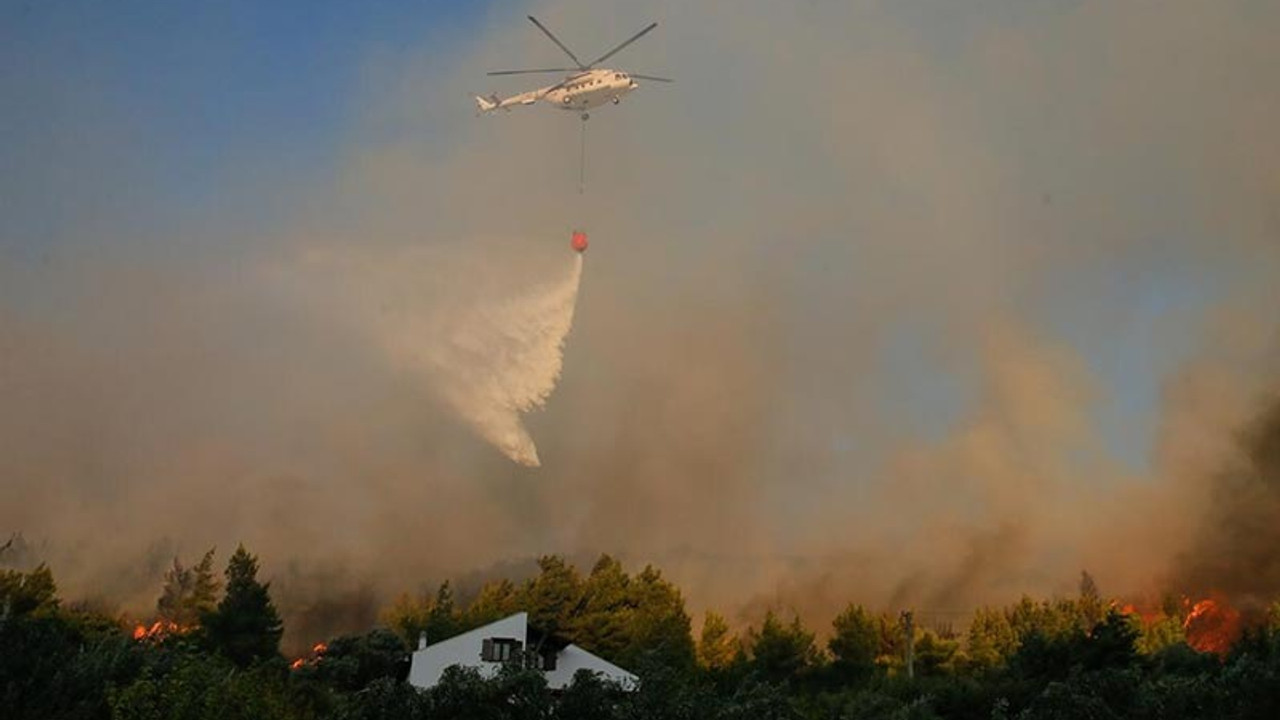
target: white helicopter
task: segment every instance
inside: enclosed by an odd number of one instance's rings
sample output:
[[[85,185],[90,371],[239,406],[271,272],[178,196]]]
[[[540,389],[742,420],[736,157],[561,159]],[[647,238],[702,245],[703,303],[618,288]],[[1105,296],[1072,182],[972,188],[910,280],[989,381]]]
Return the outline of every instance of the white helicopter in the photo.
[[[479,113],[487,113],[500,109],[509,111],[512,106],[533,104],[541,100],[561,109],[581,112],[582,121],[589,118],[589,109],[611,102],[617,105],[623,96],[640,87],[636,79],[670,83],[671,79],[595,67],[657,27],[654,22],[627,40],[589,64],[584,63],[532,15],[527,18],[537,27],[573,61],[576,67],[494,71],[486,74],[491,76],[546,73],[570,73],[557,84],[522,93],[503,99],[494,94],[487,98],[479,96],[475,97]]]

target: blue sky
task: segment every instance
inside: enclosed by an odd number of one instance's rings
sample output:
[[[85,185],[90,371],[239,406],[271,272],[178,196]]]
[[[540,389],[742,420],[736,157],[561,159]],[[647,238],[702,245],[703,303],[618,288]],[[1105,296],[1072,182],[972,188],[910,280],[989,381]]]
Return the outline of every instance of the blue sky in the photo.
[[[474,34],[488,4],[481,2],[251,2],[207,3],[58,1],[52,2],[11,2],[0,5],[0,158],[9,169],[4,173],[0,239],[35,243],[65,241],[65,228],[50,218],[62,210],[57,197],[83,189],[121,222],[164,226],[166,213],[198,215],[209,212],[271,213],[238,188],[245,178],[286,181],[330,168],[361,95],[360,74],[366,59],[375,49],[400,50],[429,41],[443,55]],[[77,179],[79,173],[100,173],[104,163],[134,187],[111,187],[112,182]]]

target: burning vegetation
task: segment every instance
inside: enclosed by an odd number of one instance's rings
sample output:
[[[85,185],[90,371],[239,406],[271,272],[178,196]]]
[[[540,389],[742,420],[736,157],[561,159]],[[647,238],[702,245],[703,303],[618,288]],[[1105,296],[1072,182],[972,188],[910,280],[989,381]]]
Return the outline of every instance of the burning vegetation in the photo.
[[[327,652],[328,648],[327,644],[323,642],[319,642],[312,646],[311,650],[309,655],[296,658],[290,664],[290,669],[295,670],[299,669],[307,665],[313,665],[319,662],[323,655]]]
[[[138,624],[133,628],[132,639],[139,641],[159,642],[170,638],[189,634],[197,628],[193,625],[181,625],[172,621],[162,619],[154,621],[151,625]]]
[[[1188,645],[1198,651],[1225,656],[1239,638],[1242,630],[1241,615],[1224,599],[1206,598],[1194,603],[1184,622],[1184,627]]]
[[[925,717],[1039,717],[1061,706],[1106,704],[1116,716],[1166,719],[1174,690],[1193,684],[1203,695],[1190,708],[1224,707],[1223,718],[1254,715],[1280,675],[1280,626],[1275,615],[1242,613],[1222,594],[1129,604],[1106,599],[1086,572],[1075,596],[1044,600],[1025,597],[1010,606],[975,610],[967,627],[932,621],[926,612],[874,612],[851,602],[828,627],[808,628],[795,613],[777,607],[737,625],[710,611],[696,633],[681,592],[654,567],[629,574],[616,559],[604,555],[586,574],[555,555],[542,557],[536,575],[523,581],[494,580],[459,600],[447,581],[432,594],[402,597],[383,613],[384,629],[317,642],[288,662],[279,653],[281,626],[265,583],[257,581],[257,560],[241,547],[229,561],[224,582],[209,583],[207,558],[189,571],[176,561],[156,606],[171,614],[144,624],[126,625],[61,606],[49,568],[0,574],[0,639],[18,661],[0,660],[0,678],[39,713],[14,717],[59,716],[59,686],[69,675],[47,669],[65,666],[73,674],[113,673],[94,681],[98,694],[108,687],[112,710],[129,717],[171,717],[188,699],[215,708],[244,697],[263,703],[259,717],[325,717],[373,712],[406,717],[506,717],[511,696],[538,706],[537,717],[576,717],[586,702],[590,717],[608,717],[633,703],[640,716],[666,716],[694,702],[697,717],[755,717],[761,703],[794,709],[787,717],[831,717],[819,709],[832,703],[884,712],[926,707]],[[422,635],[437,641],[522,609],[544,628],[641,675],[638,693],[578,681],[561,696],[551,696],[537,670],[513,668],[493,679],[449,673],[439,686],[423,693],[405,684],[410,646]],[[122,642],[131,644],[141,665],[121,670],[108,661]],[[653,688],[643,683],[646,676],[669,678]],[[55,664],[22,662],[31,657],[55,658]],[[884,717],[850,710],[839,717]],[[211,599],[199,588],[218,587]],[[50,623],[67,628],[50,635]],[[195,617],[189,625],[173,617]]]
[[[1192,544],[1170,587],[1213,589],[1155,598],[1108,598],[1088,573],[1082,573],[1077,594],[1049,599],[1023,598],[1007,606],[977,608],[967,617],[933,618],[927,608],[870,609],[850,602],[829,625],[809,626],[785,606],[731,619],[710,611],[697,623],[686,610],[683,592],[652,566],[633,574],[606,554],[584,573],[560,556],[541,557],[531,577],[499,579],[458,592],[446,581],[433,593],[401,596],[381,613],[381,628],[355,635],[315,639],[289,661],[281,653],[282,624],[266,583],[257,580],[258,560],[241,546],[218,578],[212,549],[189,568],[176,558],[164,577],[154,620],[129,624],[59,600],[50,568],[0,571],[0,645],[13,650],[0,658],[0,679],[43,717],[62,715],[59,686],[69,675],[48,667],[71,667],[70,675],[103,673],[90,692],[108,693],[114,712],[132,717],[161,699],[196,694],[210,707],[233,697],[254,697],[303,718],[370,710],[370,704],[406,717],[473,716],[504,704],[516,689],[514,676],[449,676],[443,685],[424,694],[405,685],[408,652],[422,634],[434,642],[523,610],[536,625],[641,675],[675,671],[675,682],[631,695],[598,686],[571,688],[562,699],[549,696],[539,676],[519,678],[522,701],[543,703],[537,715],[552,718],[577,695],[592,698],[592,718],[639,701],[649,717],[672,702],[702,703],[695,717],[758,716],[761,702],[795,716],[859,718],[922,712],[922,717],[1076,717],[1075,710],[1106,707],[1102,717],[1169,718],[1185,707],[1188,717],[1272,717],[1280,706],[1280,576],[1268,542],[1280,540],[1272,512],[1280,506],[1280,409],[1273,407],[1243,439],[1244,462],[1221,475],[1207,529]],[[110,669],[121,641],[143,659],[132,669]],[[145,717],[176,715],[176,707],[164,707]],[[57,659],[52,665],[24,662],[33,657]]]
[[[1225,596],[1219,594],[1197,600],[1185,596],[1173,603],[1167,602],[1158,607],[1147,606],[1140,608],[1132,603],[1127,603],[1120,607],[1120,612],[1134,620],[1138,625],[1144,638],[1153,638],[1156,645],[1167,645],[1180,639],[1196,651],[1225,657],[1246,630],[1246,624],[1242,615]],[[1261,625],[1267,619],[1262,616],[1255,624]]]

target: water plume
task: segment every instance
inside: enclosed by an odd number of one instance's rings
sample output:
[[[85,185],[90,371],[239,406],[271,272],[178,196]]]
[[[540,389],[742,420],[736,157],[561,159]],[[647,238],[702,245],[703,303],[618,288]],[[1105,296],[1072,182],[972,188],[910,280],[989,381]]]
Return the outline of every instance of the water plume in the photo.
[[[438,336],[429,340],[420,355],[437,384],[440,395],[475,431],[515,462],[532,468],[540,465],[536,445],[522,422],[521,414],[542,408],[555,387],[562,370],[564,342],[571,328],[583,267],[583,255],[576,254],[565,275],[512,297],[483,298],[456,316],[453,323]]]

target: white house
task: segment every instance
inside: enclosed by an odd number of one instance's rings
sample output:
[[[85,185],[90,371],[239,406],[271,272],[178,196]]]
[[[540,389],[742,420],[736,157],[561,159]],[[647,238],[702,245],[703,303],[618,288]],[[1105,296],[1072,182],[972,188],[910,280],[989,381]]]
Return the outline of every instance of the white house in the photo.
[[[422,639],[412,657],[408,680],[412,685],[428,689],[438,683],[445,669],[454,665],[476,668],[486,677],[493,677],[504,663],[523,661],[527,663],[535,656],[550,689],[562,689],[571,684],[574,674],[581,669],[590,670],[629,689],[634,688],[638,680],[637,676],[572,644],[529,627],[527,613],[520,612],[476,629],[429,645]]]

